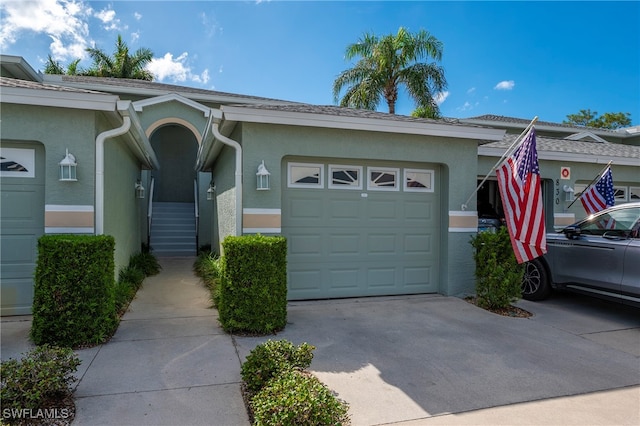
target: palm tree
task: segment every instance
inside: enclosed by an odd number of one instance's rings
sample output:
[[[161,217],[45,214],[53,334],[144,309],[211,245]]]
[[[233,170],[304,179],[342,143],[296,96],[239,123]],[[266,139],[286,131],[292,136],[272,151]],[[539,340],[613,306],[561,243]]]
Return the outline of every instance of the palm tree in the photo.
[[[138,79],[152,81],[154,76],[144,67],[153,59],[153,54],[151,50],[147,48],[140,48],[132,55],[129,54],[129,48],[122,39],[121,35],[118,35],[116,43],[116,49],[111,57],[102,50],[97,48],[87,48],[86,50],[94,61],[93,65],[86,74],[101,77],[108,77]]]
[[[434,62],[416,62],[424,58],[440,61],[442,57],[442,43],[424,29],[413,35],[401,26],[396,35],[390,34],[381,38],[367,33],[356,43],[349,45],[346,50],[345,58],[349,60],[360,57],[355,66],[340,73],[333,85],[334,101],[341,106],[375,110],[383,97],[391,114],[395,114],[395,107],[400,86],[404,86],[417,107],[433,111],[438,116],[439,109],[435,99],[437,93],[443,91],[447,85],[443,68]],[[347,88],[344,96],[339,100],[342,89]]]
[[[81,75],[82,71],[78,67],[79,63],[81,59],[77,59],[73,61],[67,65],[66,69],[61,65],[59,61],[54,60],[51,55],[48,55],[48,58],[45,64],[44,73],[47,74],[73,75]]]

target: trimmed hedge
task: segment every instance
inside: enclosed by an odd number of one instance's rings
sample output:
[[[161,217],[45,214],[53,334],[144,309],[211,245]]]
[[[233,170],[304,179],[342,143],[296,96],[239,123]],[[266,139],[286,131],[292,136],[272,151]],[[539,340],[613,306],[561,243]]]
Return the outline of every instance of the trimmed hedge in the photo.
[[[106,341],[114,332],[118,323],[115,304],[114,256],[115,242],[113,237],[105,235],[43,235],[38,241],[38,257],[36,269],[31,337],[36,345],[49,344],[66,347],[74,347],[97,344]]]
[[[475,249],[474,258],[476,265],[476,288],[477,302],[480,307],[489,309],[506,308],[522,296],[522,283],[524,271],[524,265],[518,264],[514,254],[507,227],[501,227],[495,233],[483,232],[472,238],[471,243]]]
[[[219,320],[224,330],[228,332],[239,332],[259,334],[270,334],[285,328],[287,317],[286,238],[282,237],[268,237],[260,235],[250,235],[248,236],[227,236],[223,242],[222,275],[218,302]]]
[[[246,385],[248,390],[253,393],[258,391],[264,387],[268,381],[284,372],[293,368],[305,369],[310,366],[313,358],[313,351],[315,347],[305,343],[295,347],[290,341],[284,340],[275,341],[269,340],[268,341],[255,347],[249,354],[241,367],[241,376]]]

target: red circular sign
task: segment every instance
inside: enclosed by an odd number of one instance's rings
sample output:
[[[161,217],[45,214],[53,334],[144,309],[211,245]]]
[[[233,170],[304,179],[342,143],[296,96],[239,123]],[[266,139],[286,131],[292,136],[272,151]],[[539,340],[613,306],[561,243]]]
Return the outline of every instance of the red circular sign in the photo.
[[[561,171],[561,176],[564,178],[568,178],[570,174],[570,169],[568,168],[562,168]]]

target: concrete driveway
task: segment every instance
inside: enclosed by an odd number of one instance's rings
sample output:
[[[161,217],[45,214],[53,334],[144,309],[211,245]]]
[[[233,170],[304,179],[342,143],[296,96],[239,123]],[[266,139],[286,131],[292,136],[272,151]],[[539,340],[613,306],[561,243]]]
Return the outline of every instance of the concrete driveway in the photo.
[[[560,295],[541,303],[520,301],[519,306],[533,313],[530,319],[503,317],[486,311],[457,298],[437,296],[418,296],[305,302],[290,302],[287,328],[272,339],[288,339],[295,343],[307,342],[317,347],[311,368],[320,379],[349,403],[354,425],[395,424],[609,424],[640,424],[640,311],[575,295]],[[242,360],[264,338],[234,337]]]
[[[414,425],[448,424],[503,425],[525,424],[640,425],[640,310],[573,295],[560,295],[541,303],[519,302],[519,306],[535,314],[529,319],[503,317],[486,311],[457,298],[429,295],[298,302],[288,304],[288,326],[278,335],[256,338],[227,335],[217,323],[217,311],[210,308],[208,293],[191,271],[191,258],[162,258],[163,273],[147,279],[110,342],[94,348],[78,351],[83,362],[77,374],[80,379],[76,389],[76,425],[249,425],[240,390],[240,366],[251,349],[268,338],[310,343],[317,347],[311,369],[326,384],[349,403],[353,426],[389,424]],[[28,340],[30,317],[4,317],[1,323],[2,359],[16,357],[33,346]]]

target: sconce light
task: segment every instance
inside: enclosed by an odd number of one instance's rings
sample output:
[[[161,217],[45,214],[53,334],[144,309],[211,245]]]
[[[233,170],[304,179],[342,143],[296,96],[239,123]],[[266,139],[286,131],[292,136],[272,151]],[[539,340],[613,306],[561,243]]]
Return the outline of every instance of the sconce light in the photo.
[[[264,159],[258,167],[258,170],[256,174],[257,178],[257,190],[270,190],[270,172],[265,168]]]
[[[215,190],[216,188],[214,182],[212,181],[209,186],[206,193],[207,195],[207,200],[210,201],[215,199]]]
[[[139,180],[138,180],[135,185],[135,190],[136,198],[140,199],[144,199],[145,195],[145,189]]]
[[[574,201],[574,189],[567,185],[565,185],[563,186],[563,190],[565,193],[565,200],[566,202],[570,202]]]
[[[60,163],[59,161],[59,166],[60,170],[59,179],[61,181],[77,181],[76,170],[77,165],[76,161],[75,156],[69,153],[68,149],[66,149],[66,155]]]

